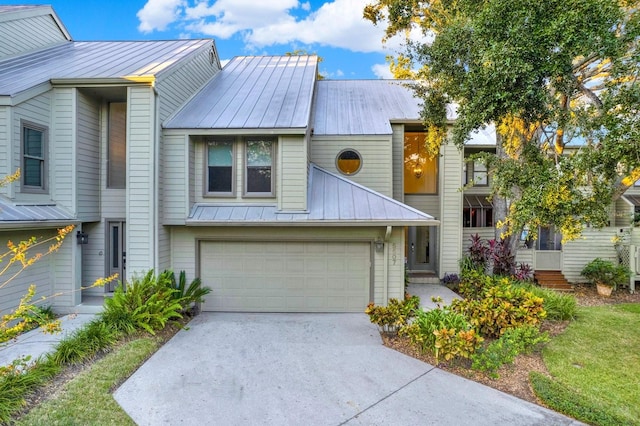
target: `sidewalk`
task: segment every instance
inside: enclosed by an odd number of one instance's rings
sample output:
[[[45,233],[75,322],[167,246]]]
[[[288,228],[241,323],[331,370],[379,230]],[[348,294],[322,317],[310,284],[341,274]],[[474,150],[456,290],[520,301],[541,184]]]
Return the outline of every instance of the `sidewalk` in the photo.
[[[453,299],[461,299],[463,298],[444,285],[438,284],[411,283],[406,286],[406,290],[410,295],[414,295],[420,297],[420,305],[425,310],[435,309],[436,305],[431,299],[433,297],[440,297],[443,301],[442,305],[450,305]]]
[[[0,366],[5,366],[10,364],[16,359],[20,357],[31,355],[31,361],[33,361],[45,353],[53,351],[56,344],[63,338],[90,321],[95,318],[95,314],[70,314],[61,318],[61,324],[62,330],[60,333],[50,334],[43,333],[40,329],[35,329],[23,334],[12,340],[0,345]]]

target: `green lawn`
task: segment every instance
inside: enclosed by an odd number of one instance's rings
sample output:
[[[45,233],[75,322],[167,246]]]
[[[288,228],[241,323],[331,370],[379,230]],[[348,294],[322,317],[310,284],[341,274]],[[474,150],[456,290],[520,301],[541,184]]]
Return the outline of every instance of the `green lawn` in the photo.
[[[112,389],[129,376],[146,359],[157,349],[159,343],[156,338],[147,337],[133,340],[115,348],[114,351],[66,384],[56,397],[41,404],[15,424],[20,425],[136,425],[116,402],[111,393]]]
[[[543,351],[544,362],[554,378],[551,382],[539,377],[533,379],[534,388],[540,397],[551,407],[581,420],[596,424],[617,424],[640,425],[640,304],[625,304],[583,308],[578,311],[578,319],[569,325],[566,331],[552,340]]]

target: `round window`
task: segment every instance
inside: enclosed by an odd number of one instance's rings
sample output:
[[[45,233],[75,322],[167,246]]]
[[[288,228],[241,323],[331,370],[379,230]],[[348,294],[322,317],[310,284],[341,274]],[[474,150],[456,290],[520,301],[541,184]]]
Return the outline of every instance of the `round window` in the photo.
[[[362,163],[360,155],[357,151],[350,149],[345,149],[339,153],[336,159],[336,165],[338,170],[342,173],[346,175],[352,175],[356,173],[360,170]]]

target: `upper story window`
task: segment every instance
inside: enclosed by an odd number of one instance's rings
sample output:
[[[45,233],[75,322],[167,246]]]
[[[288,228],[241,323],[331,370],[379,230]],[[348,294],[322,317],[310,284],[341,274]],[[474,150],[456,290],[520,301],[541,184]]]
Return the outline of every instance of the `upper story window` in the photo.
[[[126,189],[126,109],[127,107],[125,102],[113,102],[109,104],[107,152],[107,188],[112,189]]]
[[[21,124],[21,137],[22,169],[21,173],[22,177],[22,192],[42,192],[46,191],[46,175],[47,167],[46,160],[48,130],[46,127],[23,121]]]
[[[408,194],[437,194],[438,166],[438,157],[430,158],[425,147],[426,134],[423,132],[409,132],[405,133],[404,144],[404,192]]]
[[[246,153],[245,193],[248,195],[273,195],[273,181],[272,177],[273,159],[273,140],[269,139],[259,138],[257,139],[247,139],[245,147]]]
[[[493,227],[493,209],[492,205],[485,197],[477,196],[464,196],[463,219],[463,227]]]
[[[336,160],[336,166],[338,170],[342,173],[346,175],[351,175],[355,174],[360,170],[362,163],[360,154],[356,151],[352,149],[344,149],[337,155]]]
[[[207,142],[207,164],[208,168],[207,173],[207,192],[212,194],[227,195],[233,194],[234,190],[233,180],[234,172],[233,162],[234,154],[234,144],[232,140],[215,140]]]
[[[488,171],[486,165],[482,162],[478,160],[473,160],[475,161],[470,161],[465,164],[464,185],[468,184],[473,183],[474,186],[488,186],[489,180]]]

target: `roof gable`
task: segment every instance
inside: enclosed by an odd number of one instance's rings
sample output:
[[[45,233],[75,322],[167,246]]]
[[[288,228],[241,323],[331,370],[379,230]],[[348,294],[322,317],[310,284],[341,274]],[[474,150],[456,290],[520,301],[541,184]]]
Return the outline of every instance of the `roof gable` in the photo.
[[[186,129],[303,129],[309,125],[309,121],[313,91],[317,70],[317,56],[298,55],[290,56],[259,56],[237,57],[231,60],[210,82],[164,125],[165,128]]]

